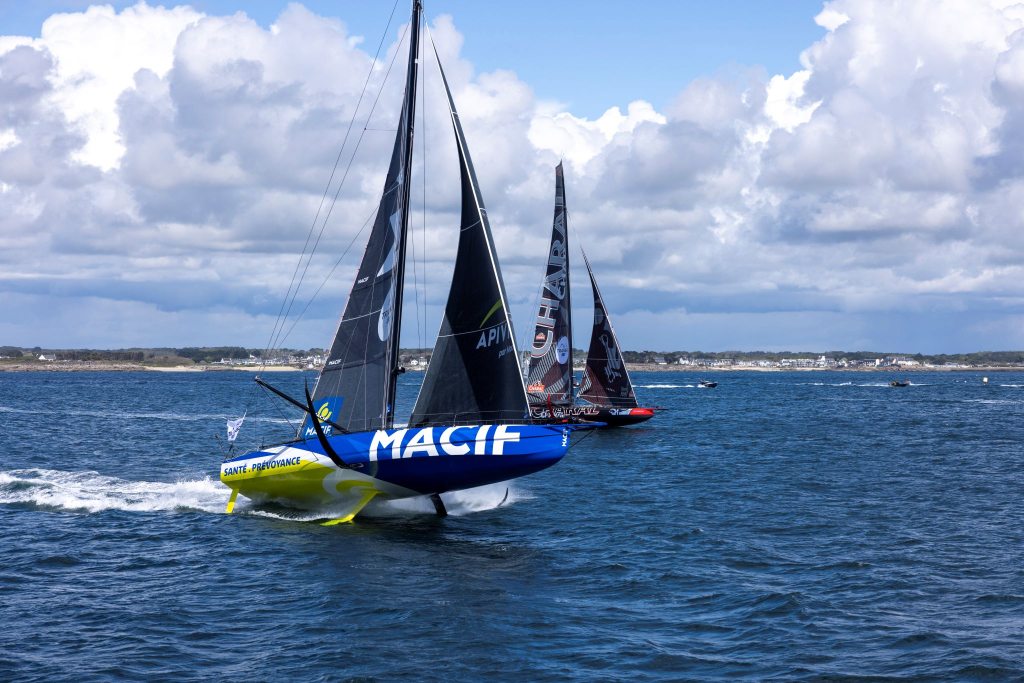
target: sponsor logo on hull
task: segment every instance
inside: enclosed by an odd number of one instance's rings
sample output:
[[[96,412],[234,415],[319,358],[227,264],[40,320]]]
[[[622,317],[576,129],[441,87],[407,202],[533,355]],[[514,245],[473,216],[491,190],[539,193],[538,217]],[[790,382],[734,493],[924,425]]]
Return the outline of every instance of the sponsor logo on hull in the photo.
[[[535,407],[531,408],[531,417],[538,419],[548,419],[553,417],[557,419],[562,419],[574,417],[594,417],[600,414],[601,409],[595,406],[552,406],[552,411],[545,407]]]
[[[520,442],[520,433],[516,428],[505,425],[484,425],[482,426],[410,429],[404,429],[391,432],[380,430],[374,433],[369,448],[369,461],[374,462],[380,458],[401,459],[423,456],[438,456],[442,454],[453,456],[467,455],[471,453],[475,455],[504,455],[504,449],[507,444]]]
[[[239,456],[221,465],[221,480],[239,493],[255,500],[283,499],[305,505],[318,505],[330,500],[353,495],[357,486],[361,495],[382,495],[393,498],[409,497],[431,492],[462,489],[503,480],[543,469],[557,462],[564,455],[573,426],[519,425],[432,426],[331,436],[331,445],[352,468],[338,468],[322,453],[318,439],[309,439]],[[465,456],[465,460],[456,465],[444,461],[448,456]]]

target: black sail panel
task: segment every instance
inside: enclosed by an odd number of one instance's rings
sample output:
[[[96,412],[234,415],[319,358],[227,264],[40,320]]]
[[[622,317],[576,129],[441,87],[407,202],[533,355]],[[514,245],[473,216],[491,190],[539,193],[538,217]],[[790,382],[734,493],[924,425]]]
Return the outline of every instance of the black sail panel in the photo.
[[[412,154],[416,85],[416,57],[418,53],[421,5],[415,0],[410,28],[410,47],[406,87],[397,134],[383,192],[367,244],[346,304],[313,393],[313,404],[319,416],[351,431],[367,431],[391,426],[393,419],[393,408],[400,327],[410,189],[409,176]],[[313,435],[314,430],[307,417],[301,429],[301,436]]]
[[[593,330],[578,398],[600,406],[623,408],[632,408],[638,406],[618,342],[613,329],[588,260],[584,252],[583,256],[591,281],[595,304]]]
[[[507,301],[487,216],[479,191],[474,169],[451,93],[438,58],[438,65],[448,98],[459,156],[462,195],[461,228],[452,282],[439,333],[410,422],[414,426],[460,422],[485,423],[526,419],[527,403]]]
[[[568,273],[569,261],[565,215],[566,207],[562,164],[558,163],[555,176],[555,207],[546,273],[542,285],[539,308],[530,350],[530,361],[527,379],[527,393],[531,404],[540,405],[568,405],[573,402],[572,383],[572,355],[571,304]]]

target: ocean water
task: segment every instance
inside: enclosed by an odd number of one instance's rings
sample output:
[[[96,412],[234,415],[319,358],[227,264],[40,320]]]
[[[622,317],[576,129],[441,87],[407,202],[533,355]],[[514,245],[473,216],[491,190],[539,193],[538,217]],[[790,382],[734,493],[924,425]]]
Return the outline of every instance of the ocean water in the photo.
[[[696,374],[638,372],[633,378],[642,402],[668,408],[645,426],[597,432],[575,445],[558,466],[512,483],[504,506],[504,485],[444,496],[453,515],[439,520],[425,500],[372,506],[353,523],[323,528],[286,509],[240,506],[240,514],[223,515],[228,495],[217,479],[224,420],[238,416],[252,385],[249,373],[0,373],[0,680],[580,680],[1024,681],[1024,373],[993,373],[986,387],[977,373],[917,373],[910,388],[889,388],[887,375],[871,373],[717,373],[718,389],[696,389]],[[403,375],[399,401],[409,411],[420,377]],[[280,373],[268,381],[299,393],[303,373]],[[246,440],[288,429],[286,410],[258,436],[247,426]]]

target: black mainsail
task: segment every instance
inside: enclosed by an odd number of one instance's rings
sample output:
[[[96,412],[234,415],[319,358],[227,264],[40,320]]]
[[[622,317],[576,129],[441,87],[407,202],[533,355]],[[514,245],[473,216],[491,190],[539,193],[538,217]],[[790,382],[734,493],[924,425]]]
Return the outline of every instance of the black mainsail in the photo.
[[[455,134],[460,166],[462,201],[460,235],[451,286],[437,339],[410,422],[415,427],[466,422],[479,424],[528,419],[527,402],[511,319],[486,210],[481,197],[475,172],[455,104],[435,47],[434,54],[444,84]]]
[[[527,390],[530,403],[534,405],[571,405],[573,401],[572,382],[573,365],[572,358],[571,305],[568,271],[569,260],[565,213],[566,209],[563,170],[561,162],[555,169],[555,205],[547,268],[543,282],[537,319],[530,351],[530,360],[527,381]]]
[[[399,348],[410,193],[409,175],[412,163],[417,74],[422,8],[420,0],[414,0],[410,28],[410,42],[406,86],[395,143],[382,195],[370,236],[328,354],[313,393],[313,404],[322,422],[328,420],[350,431],[365,431],[392,427],[394,403],[399,367]],[[313,430],[307,415],[300,434]]]
[[[584,374],[579,393],[580,398],[598,406],[620,408],[634,408],[638,406],[622,356],[620,348],[586,254],[582,252],[593,289],[594,301],[594,320],[591,341],[587,356]]]

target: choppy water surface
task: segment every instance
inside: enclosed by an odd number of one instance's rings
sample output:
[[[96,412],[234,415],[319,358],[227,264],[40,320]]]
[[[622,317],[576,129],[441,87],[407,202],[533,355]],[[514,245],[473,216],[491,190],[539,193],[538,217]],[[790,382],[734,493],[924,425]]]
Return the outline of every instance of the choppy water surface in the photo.
[[[39,680],[175,679],[302,680],[466,679],[539,680],[735,679],[766,680],[1024,680],[1024,450],[1024,373],[998,374],[985,387],[974,373],[920,373],[905,390],[884,386],[892,378],[876,373],[718,373],[718,389],[695,389],[697,375],[638,372],[633,379],[644,402],[669,408],[646,426],[597,433],[581,442],[554,468],[511,484],[510,503],[500,507],[504,485],[445,496],[454,515],[438,520],[424,500],[374,506],[349,525],[325,527],[292,519],[288,510],[242,508],[242,515],[223,515],[228,490],[218,483],[219,447],[213,437],[245,402],[252,376],[240,373],[0,374],[0,679]],[[399,397],[409,411],[420,377],[408,374]],[[298,393],[303,376],[281,373],[270,380]]]

